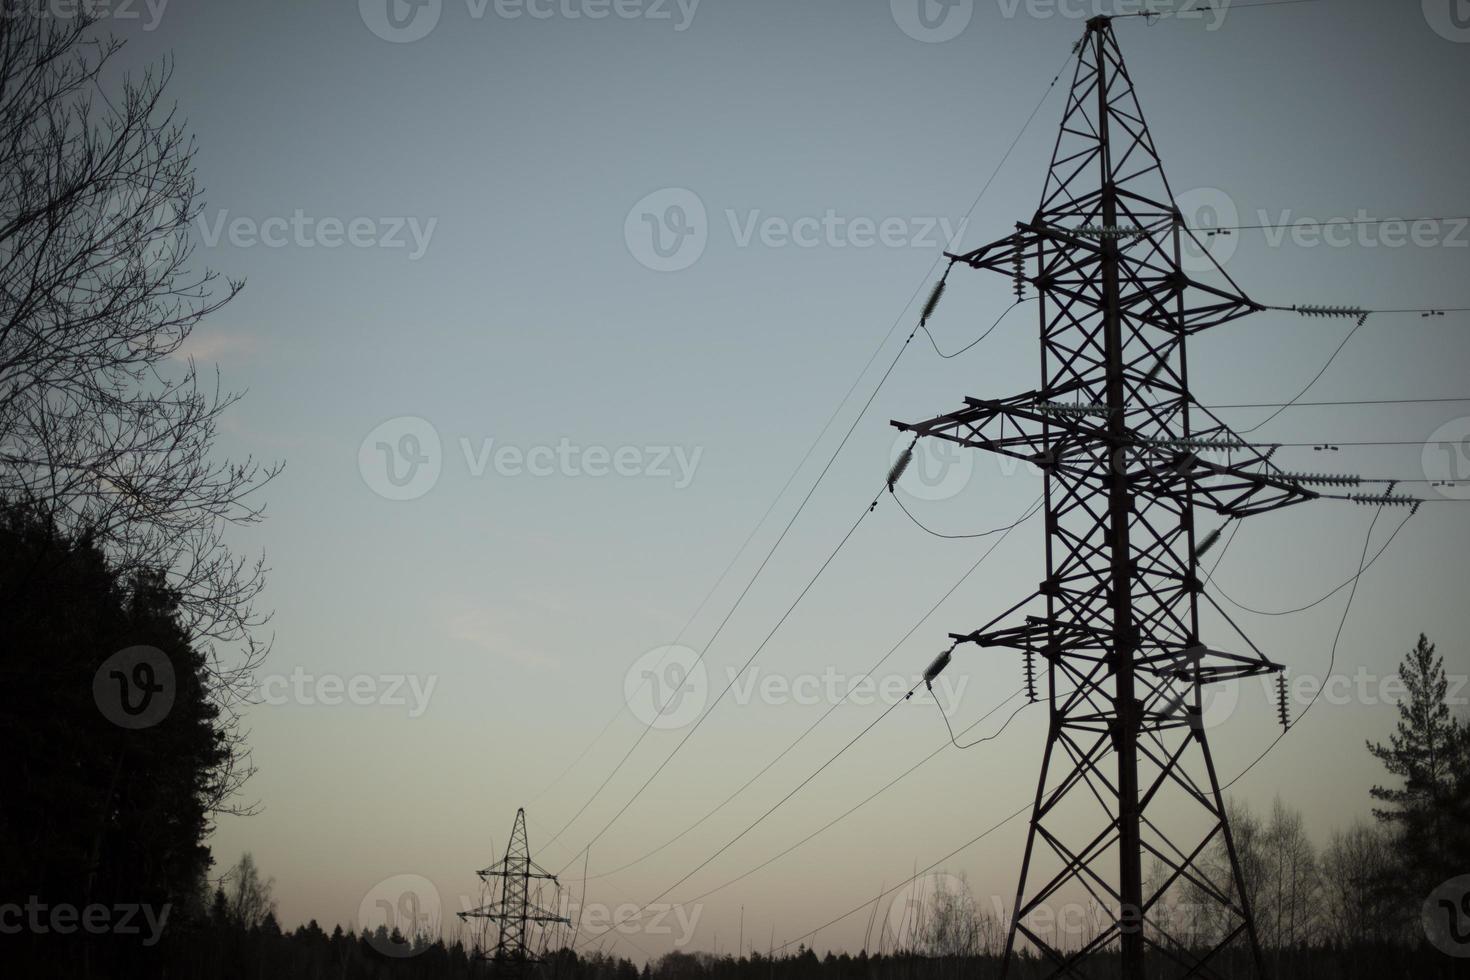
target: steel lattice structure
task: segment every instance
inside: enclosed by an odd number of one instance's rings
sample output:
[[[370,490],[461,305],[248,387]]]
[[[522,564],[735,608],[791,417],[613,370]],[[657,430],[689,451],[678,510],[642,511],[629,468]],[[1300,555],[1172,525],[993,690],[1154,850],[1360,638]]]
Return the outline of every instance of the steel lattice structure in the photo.
[[[510,839],[503,860],[476,873],[490,888],[492,900],[498,889],[499,900],[469,911],[457,913],[462,920],[483,919],[488,929],[489,923],[498,923],[498,938],[493,950],[482,954],[492,963],[497,975],[512,978],[523,976],[527,966],[539,961],[527,946],[532,928],[558,924],[571,925],[570,920],[554,911],[543,909],[531,900],[531,881],[548,881],[554,886],[558,885],[557,878],[531,860],[525,824],[524,808],[517,811]],[[483,939],[479,944],[482,951],[489,946]]]
[[[1029,672],[1040,655],[1049,688],[1050,722],[1007,944],[1007,971],[1023,938],[1053,965],[1053,976],[1095,976],[1102,959],[1118,962],[1126,980],[1163,975],[1216,976],[1220,951],[1245,937],[1257,972],[1264,974],[1253,920],[1202,718],[1203,685],[1281,671],[1251,644],[1247,655],[1220,653],[1201,644],[1196,507],[1237,519],[1317,497],[1191,400],[1185,342],[1190,335],[1260,310],[1211,259],[1210,286],[1184,270],[1181,250],[1190,235],[1175,204],[1108,17],[1087,24],[1039,210],[1009,237],[949,260],[1015,277],[1017,289],[1035,288],[1040,309],[1041,388],[1001,400],[968,398],[962,410],[897,428],[1038,464],[1045,476],[1046,578],[1027,602],[1044,598],[1046,615],[953,638],[1024,652]],[[1026,922],[1033,911],[1082,890],[1107,913],[1078,945],[1066,949]],[[1161,902],[1175,887],[1190,889],[1209,904],[1217,927],[1207,942],[1190,944],[1171,932]],[[1211,877],[1202,860],[1218,842],[1228,856],[1230,882]],[[1144,857],[1166,872],[1145,883]]]

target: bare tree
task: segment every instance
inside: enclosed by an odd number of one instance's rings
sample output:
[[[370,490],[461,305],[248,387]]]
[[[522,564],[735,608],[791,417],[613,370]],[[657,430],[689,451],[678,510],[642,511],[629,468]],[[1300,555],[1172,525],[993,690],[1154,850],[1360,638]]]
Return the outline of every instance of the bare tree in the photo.
[[[227,875],[231,885],[227,898],[227,911],[233,922],[241,928],[248,929],[260,926],[270,917],[274,917],[277,905],[272,893],[275,879],[271,878],[262,880],[252,854],[246,851],[239,862]]]
[[[1268,876],[1265,831],[1260,819],[1246,804],[1231,798],[1226,800],[1226,811],[1247,897],[1258,923],[1262,921],[1261,908]],[[1196,944],[1209,945],[1219,941],[1233,925],[1232,916],[1203,888],[1191,878],[1182,884],[1180,900],[1183,904],[1179,914],[1183,916],[1178,928]],[[1222,835],[1217,835],[1214,842],[1198,864],[1214,889],[1234,897],[1235,891],[1228,852]]]
[[[1395,877],[1397,865],[1394,836],[1379,826],[1356,822],[1345,831],[1334,833],[1321,858],[1321,887],[1324,932],[1341,946],[1389,941],[1399,936],[1401,915],[1397,909]]]
[[[1266,877],[1260,889],[1262,905],[1257,914],[1263,944],[1279,950],[1295,948],[1311,941],[1314,933],[1314,911],[1317,907],[1318,870],[1315,850],[1307,835],[1301,813],[1288,807],[1279,796],[1274,801],[1271,815],[1262,835],[1263,858],[1261,871]]]
[[[979,907],[965,875],[956,876],[942,875],[935,878],[935,889],[917,909],[914,930],[917,948],[929,956],[945,958],[957,958],[996,954],[1003,949],[1003,928],[997,915]]]
[[[180,616],[211,664],[212,696],[225,710],[226,733],[233,746],[213,808],[225,810],[250,768],[236,711],[268,646],[254,636],[267,619],[254,605],[263,585],[263,559],[245,560],[225,545],[228,528],[255,522],[263,512],[251,497],[279,467],[212,459],[218,419],[240,396],[201,383],[192,360],[179,357],[194,326],[234,297],[243,284],[192,269],[190,228],[201,207],[194,175],[194,144],[164,97],[172,69],[166,62],[131,80],[114,81],[113,60],[122,42],[100,34],[86,7],[61,18],[38,0],[0,0],[0,397],[0,501],[42,514],[59,532],[96,543],[126,580],[132,572],[161,571],[180,598]]]

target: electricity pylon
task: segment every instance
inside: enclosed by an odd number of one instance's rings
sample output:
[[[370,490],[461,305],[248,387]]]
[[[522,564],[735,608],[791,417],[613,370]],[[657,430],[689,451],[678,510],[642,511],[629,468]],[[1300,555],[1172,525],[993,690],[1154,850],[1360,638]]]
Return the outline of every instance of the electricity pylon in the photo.
[[[570,920],[554,911],[542,909],[531,900],[531,880],[548,881],[558,887],[557,878],[531,860],[525,824],[524,808],[517,811],[510,839],[503,860],[476,873],[490,888],[492,903],[457,915],[463,920],[474,918],[486,920],[487,933],[489,922],[498,922],[498,938],[493,951],[481,954],[491,962],[497,976],[514,979],[523,976],[528,966],[539,961],[528,948],[528,937],[533,926],[544,927],[556,924],[571,925]],[[482,941],[479,948],[483,951],[489,943]],[[498,889],[499,901],[493,901]]]
[[[954,640],[1023,651],[1029,675],[1042,656],[1049,688],[1050,723],[1007,942],[1007,972],[1022,936],[1052,965],[1052,976],[1087,976],[1102,957],[1120,963],[1124,980],[1143,980],[1146,957],[1151,975],[1214,976],[1220,952],[1245,935],[1257,974],[1264,973],[1255,927],[1203,721],[1204,686],[1283,670],[1246,641],[1250,655],[1221,653],[1200,642],[1198,554],[1218,537],[1218,530],[1197,543],[1195,509],[1201,507],[1233,520],[1318,497],[1193,401],[1187,384],[1186,338],[1261,309],[1215,264],[1208,285],[1186,273],[1180,257],[1187,230],[1168,184],[1107,16],[1088,21],[1039,210],[1009,237],[949,260],[1014,277],[1018,294],[1034,287],[1040,308],[1041,387],[1006,399],[967,399],[963,410],[897,428],[1016,458],[1041,467],[1045,477],[1046,577],[1031,599],[1045,598],[1046,613],[1012,626],[954,635]],[[1087,895],[1103,912],[1075,945],[1027,922],[1034,910]],[[1161,903],[1176,886],[1206,904],[1216,931],[1196,946],[1172,934]],[[1215,844],[1223,844],[1230,881],[1217,880],[1200,863]],[[1145,883],[1144,855],[1164,873]]]

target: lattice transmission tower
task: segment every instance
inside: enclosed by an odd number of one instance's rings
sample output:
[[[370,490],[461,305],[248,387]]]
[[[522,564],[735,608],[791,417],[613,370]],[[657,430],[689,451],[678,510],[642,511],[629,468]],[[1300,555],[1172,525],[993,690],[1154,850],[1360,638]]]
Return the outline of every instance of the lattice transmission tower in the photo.
[[[1204,686],[1283,670],[1247,641],[1248,655],[1206,648],[1200,637],[1201,551],[1218,539],[1219,529],[1197,540],[1196,508],[1234,519],[1313,499],[1306,477],[1284,473],[1271,464],[1272,450],[1246,443],[1190,398],[1186,338],[1264,308],[1247,297],[1211,258],[1210,285],[1185,272],[1181,248],[1192,237],[1174,200],[1107,16],[1088,21],[1039,209],[1010,236],[949,261],[1014,277],[1018,297],[1033,288],[1040,308],[1041,387],[1004,399],[967,398],[959,411],[896,428],[1035,463],[1045,473],[1045,576],[1031,600],[1045,599],[1045,613],[952,638],[1023,652],[1032,700],[1037,666],[1046,673],[1050,721],[1007,942],[1006,971],[1011,971],[1020,938],[1032,945],[1057,976],[1121,975],[1126,980],[1157,976],[1218,976],[1221,951],[1243,939],[1251,947],[1250,968],[1264,976],[1255,927],[1202,717]],[[1103,910],[1075,944],[1027,922],[1034,910],[1067,901],[1073,893]],[[1163,901],[1177,887],[1205,904],[1215,931],[1204,941],[1173,935]],[[1228,882],[1206,870],[1205,857],[1219,845],[1228,859]],[[1145,882],[1144,857],[1161,872]]]
[[[571,925],[570,920],[555,911],[542,908],[533,899],[533,882],[551,884],[555,903],[560,891],[557,877],[535,863],[531,858],[525,823],[525,812],[522,807],[517,812],[505,855],[500,861],[476,873],[489,889],[491,903],[472,910],[457,913],[461,920],[482,919],[486,927],[478,944],[483,958],[489,961],[496,975],[512,979],[522,977],[530,965],[540,962],[530,945],[532,931],[556,925]],[[497,941],[491,950],[488,939],[493,923],[498,927]]]

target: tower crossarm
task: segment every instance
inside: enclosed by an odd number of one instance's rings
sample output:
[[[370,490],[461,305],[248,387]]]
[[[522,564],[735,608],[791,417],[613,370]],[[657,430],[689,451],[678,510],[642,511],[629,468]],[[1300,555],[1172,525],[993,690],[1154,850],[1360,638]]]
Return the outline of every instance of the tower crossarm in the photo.
[[[1116,255],[1119,277],[1116,301],[1119,312],[1139,322],[1175,334],[1192,334],[1267,309],[1236,290],[1212,285],[1190,275],[1170,260],[1175,234],[1188,234],[1176,209],[1145,224],[1107,230],[1097,226],[1079,228],[1044,222],[1041,218],[1017,224],[1017,232],[967,253],[944,253],[953,263],[1004,274],[1060,301],[1102,310],[1109,300],[1096,287],[1096,272],[1108,255]],[[1029,265],[1037,271],[1029,275],[1021,271]]]
[[[523,915],[517,910],[507,910],[503,903],[497,903],[457,913],[460,919],[481,918],[498,921],[512,919],[543,924],[571,924],[568,918],[557,913],[528,904]]]
[[[1057,392],[1043,394],[1033,391],[1002,400],[967,398],[964,409],[913,423],[891,422],[898,430],[989,451],[1035,465],[1046,472],[1066,471],[1071,478],[1089,482],[1102,491],[1120,474],[1132,496],[1153,499],[1193,496],[1193,503],[1229,517],[1243,517],[1318,498],[1320,494],[1276,470],[1270,463],[1270,449],[1249,444],[1229,434],[1204,434],[1188,438],[1143,439],[1128,431],[1122,440],[1107,427],[1107,410],[1061,401]],[[1224,463],[1208,458],[1221,453],[1228,457]]]
[[[1048,660],[1065,657],[1106,663],[1108,632],[1073,620],[1042,616],[1027,616],[1024,622],[1018,625],[980,632],[949,634],[955,643],[974,643],[982,647],[995,647],[1035,651]],[[1280,672],[1283,668],[1256,651],[1251,655],[1224,652],[1186,641],[1156,643],[1148,649],[1140,649],[1135,659],[1136,668],[1141,672],[1176,680],[1193,680],[1197,676],[1201,683],[1221,682]],[[1044,595],[1050,584],[1042,582],[1041,590]]]

